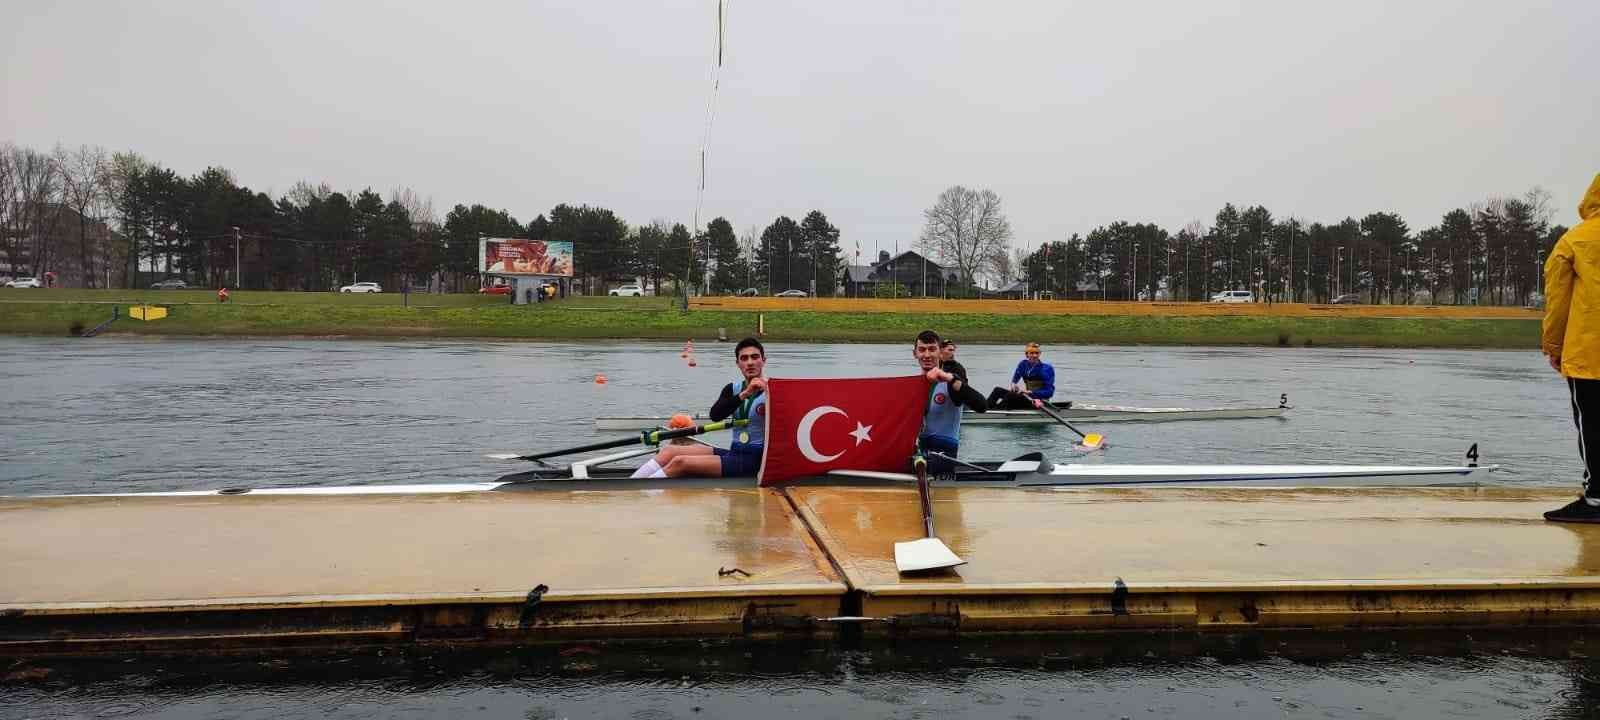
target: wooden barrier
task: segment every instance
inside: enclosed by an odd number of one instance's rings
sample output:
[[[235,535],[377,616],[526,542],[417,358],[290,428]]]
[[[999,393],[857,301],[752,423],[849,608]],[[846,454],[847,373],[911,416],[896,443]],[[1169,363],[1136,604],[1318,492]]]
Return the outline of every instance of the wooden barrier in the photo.
[[[1526,320],[1543,318],[1542,310],[1516,307],[1433,305],[1343,305],[1292,303],[1238,303],[1016,300],[832,298],[700,297],[690,299],[690,308],[700,310],[757,312],[890,313],[917,314],[1149,316],[1192,317],[1254,316],[1261,317],[1435,318],[1456,319],[1507,319]]]

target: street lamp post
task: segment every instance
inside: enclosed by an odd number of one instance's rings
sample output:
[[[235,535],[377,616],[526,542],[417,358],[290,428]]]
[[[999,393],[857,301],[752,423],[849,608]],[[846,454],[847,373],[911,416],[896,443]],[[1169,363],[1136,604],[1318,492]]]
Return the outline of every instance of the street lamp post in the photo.
[[[240,252],[241,232],[239,226],[233,226],[235,245],[235,265],[234,286],[236,290],[240,288],[241,282],[240,277]]]
[[[1336,299],[1341,293],[1342,289],[1342,277],[1340,270],[1343,258],[1342,253],[1344,246],[1337,246],[1334,261],[1334,270],[1331,284],[1333,287],[1333,297],[1329,300]]]
[[[1130,301],[1137,301],[1137,287],[1138,283],[1137,272],[1137,258],[1139,247],[1139,243],[1134,243],[1132,249],[1133,249],[1131,266],[1132,276],[1130,287]]]

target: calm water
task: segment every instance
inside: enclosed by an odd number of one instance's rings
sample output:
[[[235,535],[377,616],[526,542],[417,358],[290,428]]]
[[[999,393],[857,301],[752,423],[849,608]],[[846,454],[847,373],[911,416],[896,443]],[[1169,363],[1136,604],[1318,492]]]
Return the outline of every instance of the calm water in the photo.
[[[546,449],[619,436],[592,429],[596,416],[706,411],[721,385],[736,377],[730,344],[702,344],[694,369],[679,358],[680,344],[645,343],[563,344],[96,338],[92,340],[0,338],[0,459],[0,494],[144,491],[202,488],[481,481],[518,468],[482,458],[484,453]],[[1478,442],[1484,462],[1505,465],[1504,483],[1577,483],[1579,469],[1565,386],[1535,352],[1395,351],[1327,349],[1198,349],[1074,347],[1045,349],[1058,372],[1059,396],[1084,402],[1147,406],[1275,405],[1284,392],[1295,408],[1285,420],[1098,425],[1114,445],[1103,462],[1388,462],[1438,464],[1458,462],[1469,445]],[[915,370],[908,345],[776,345],[770,349],[769,374],[818,377],[887,374]],[[1063,427],[966,428],[962,457],[999,460],[1036,449],[1057,458],[1074,437]],[[1020,354],[1019,347],[965,346],[958,356],[981,388],[1005,383]]]
[[[969,717],[1433,718],[1588,717],[1600,695],[1596,642],[1564,632],[1551,639],[1520,633],[1499,642],[1457,633],[1437,640],[1371,633],[1353,638],[1316,634],[1235,640],[1186,636],[1038,639],[1021,645],[984,641],[791,648],[742,643],[677,645],[581,645],[514,651],[389,650],[306,656],[53,663],[23,660],[0,669],[0,717],[66,718],[493,717]],[[592,430],[595,415],[703,410],[734,371],[730,345],[702,344],[697,368],[686,367],[675,343],[562,344],[97,338],[92,340],[0,338],[0,494],[141,491],[221,487],[480,481],[517,468],[481,458],[485,452],[535,450],[615,436]],[[1578,466],[1565,389],[1537,353],[1307,349],[1196,349],[1047,347],[1063,396],[1085,402],[1155,406],[1270,405],[1286,392],[1295,408],[1285,420],[1099,425],[1115,445],[1104,462],[1456,462],[1470,443],[1479,442],[1484,461],[1509,467],[1500,482],[1577,485]],[[776,345],[769,349],[771,375],[842,376],[912,371],[909,345]],[[967,428],[963,456],[995,459],[1069,444],[1067,430],[1047,428]],[[959,357],[983,387],[1008,381],[1019,347],[965,346]]]

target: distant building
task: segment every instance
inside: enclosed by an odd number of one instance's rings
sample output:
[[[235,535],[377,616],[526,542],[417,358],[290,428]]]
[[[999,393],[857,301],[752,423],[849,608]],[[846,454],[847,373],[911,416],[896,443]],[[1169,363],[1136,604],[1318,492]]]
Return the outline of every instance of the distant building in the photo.
[[[122,236],[114,231],[104,221],[83,217],[69,205],[51,203],[29,211],[37,212],[33,228],[0,238],[0,277],[44,276],[48,272],[55,272],[57,287],[109,287],[121,280],[124,274],[119,253]]]
[[[852,297],[873,297],[880,286],[898,283],[913,297],[945,297],[947,287],[953,288],[960,284],[959,273],[946,268],[914,251],[906,251],[892,257],[885,251],[881,251],[877,262],[870,265],[847,265],[845,294]]]

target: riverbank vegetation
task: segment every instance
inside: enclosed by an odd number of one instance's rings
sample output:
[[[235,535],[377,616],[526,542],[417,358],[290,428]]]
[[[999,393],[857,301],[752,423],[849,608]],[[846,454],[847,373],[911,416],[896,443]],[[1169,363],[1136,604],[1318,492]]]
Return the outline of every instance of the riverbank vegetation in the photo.
[[[0,290],[0,333],[66,336],[109,320],[116,306],[122,317],[105,332],[147,335],[226,336],[448,337],[559,340],[595,338],[713,339],[725,333],[731,340],[754,333],[761,321],[767,338],[778,341],[898,342],[928,327],[964,342],[1037,342],[1084,344],[1431,347],[1529,349],[1538,347],[1539,320],[1341,317],[1168,317],[1089,315],[1016,315],[913,312],[856,312],[676,310],[670,298],[622,298],[584,297],[528,306],[510,306],[504,297],[459,294],[399,296],[395,294],[347,295],[328,293],[236,293],[232,302],[220,305],[208,292]],[[140,301],[158,303],[170,309],[167,318],[148,322],[127,318],[129,305]]]

